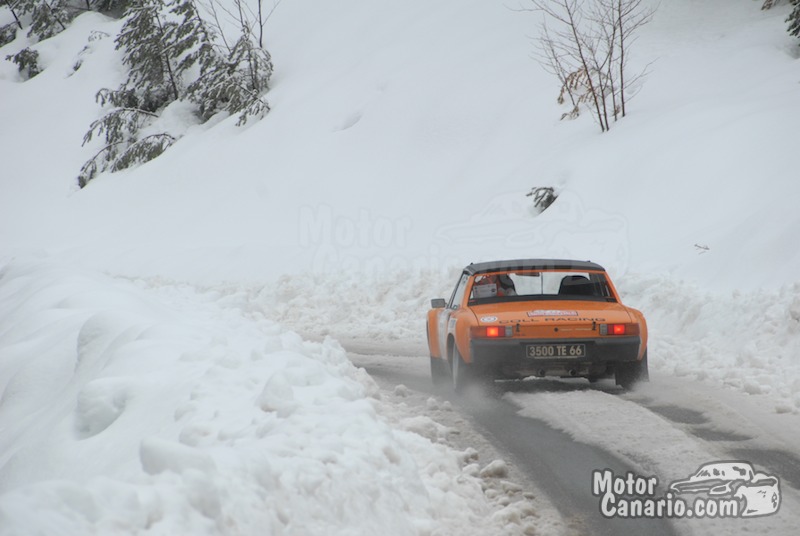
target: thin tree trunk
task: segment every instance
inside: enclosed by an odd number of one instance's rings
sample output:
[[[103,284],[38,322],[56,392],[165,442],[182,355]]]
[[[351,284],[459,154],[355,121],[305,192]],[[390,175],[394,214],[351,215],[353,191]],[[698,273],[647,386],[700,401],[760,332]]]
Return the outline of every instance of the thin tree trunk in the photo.
[[[6,0],[6,4],[11,12],[19,28],[20,29],[24,29],[22,24],[15,11],[10,1],[11,0]]]
[[[604,22],[603,24],[606,28],[609,22],[606,16],[610,17],[611,27],[611,36],[606,35],[608,51],[608,63],[607,74],[611,96],[613,112],[613,116],[615,123],[619,118],[619,113],[620,109],[617,102],[617,86],[615,82],[614,70],[615,60],[614,52],[617,45],[617,26],[614,20],[614,13],[612,8],[611,13],[604,14],[603,18]],[[608,33],[606,29],[605,33]]]
[[[45,1],[44,4],[47,8],[54,20],[61,26],[62,30],[66,30],[66,26],[65,25],[56,14],[49,3]]]
[[[616,26],[617,26],[619,33],[619,44],[620,54],[619,61],[620,101],[620,108],[621,116],[625,117],[626,113],[625,92],[625,75],[624,71],[625,59],[625,36],[623,24],[622,9],[622,0],[617,0]]]
[[[264,24],[265,22],[263,16],[262,8],[263,0],[258,0],[258,17],[259,27],[258,46],[263,49],[263,44]]]
[[[173,94],[173,100],[178,100],[180,97],[176,79],[173,72],[167,48],[162,48],[161,52],[162,60],[164,64],[164,70],[166,71]],[[161,40],[163,45],[165,32],[158,13],[154,14],[159,29],[159,33],[162,39]]]
[[[573,10],[568,0],[563,0],[563,4],[569,18],[569,24],[581,63],[587,77],[587,81],[601,128],[604,133],[608,128],[604,122],[599,100],[598,96],[584,52],[581,39],[577,32],[577,28]]]

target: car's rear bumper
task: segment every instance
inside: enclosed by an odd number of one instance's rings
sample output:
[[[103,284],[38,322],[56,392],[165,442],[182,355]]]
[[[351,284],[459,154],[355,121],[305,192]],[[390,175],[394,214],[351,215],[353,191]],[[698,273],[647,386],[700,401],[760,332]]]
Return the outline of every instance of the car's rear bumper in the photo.
[[[599,377],[613,373],[617,364],[635,362],[638,358],[641,342],[640,336],[576,339],[472,339],[471,344],[471,359],[475,372],[482,375],[497,378],[517,378],[529,376]],[[585,345],[586,354],[578,357],[556,357],[538,358],[528,357],[527,347],[534,344],[539,345],[571,345],[578,344]]]

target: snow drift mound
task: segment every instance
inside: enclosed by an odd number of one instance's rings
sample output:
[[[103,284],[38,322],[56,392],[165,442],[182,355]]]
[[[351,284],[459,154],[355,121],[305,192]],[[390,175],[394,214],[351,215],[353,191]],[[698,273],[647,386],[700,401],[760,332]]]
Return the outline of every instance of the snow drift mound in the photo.
[[[0,457],[0,534],[109,534],[146,532],[156,534],[436,534],[443,524],[464,534],[486,534],[489,509],[478,478],[463,471],[464,457],[444,444],[391,425],[382,413],[377,387],[362,369],[354,368],[336,342],[309,343],[254,311],[243,311],[225,304],[226,297],[212,291],[201,294],[190,288],[164,284],[151,290],[142,283],[77,272],[60,266],[13,262],[0,271]]]

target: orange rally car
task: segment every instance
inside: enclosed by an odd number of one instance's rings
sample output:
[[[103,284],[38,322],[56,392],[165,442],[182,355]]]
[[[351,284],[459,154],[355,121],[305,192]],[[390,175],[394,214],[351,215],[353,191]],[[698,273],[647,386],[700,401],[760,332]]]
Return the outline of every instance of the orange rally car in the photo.
[[[644,316],[640,311],[623,305],[604,268],[595,263],[569,260],[512,260],[471,264],[464,269],[449,300],[433,299],[427,317],[427,332],[433,382],[439,384],[451,380],[457,392],[474,380],[517,379],[532,376],[583,377],[592,380],[614,376],[617,384],[628,388],[638,381],[648,381],[647,346],[647,329]]]

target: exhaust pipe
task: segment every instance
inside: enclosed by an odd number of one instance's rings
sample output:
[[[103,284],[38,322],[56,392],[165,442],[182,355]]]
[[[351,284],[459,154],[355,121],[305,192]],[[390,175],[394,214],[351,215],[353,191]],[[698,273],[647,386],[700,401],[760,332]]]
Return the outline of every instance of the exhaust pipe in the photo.
[[[575,369],[571,369],[569,370],[569,374],[572,378],[573,377],[577,376],[577,371]]]
[[[545,377],[546,373],[545,369],[541,369],[537,371],[537,376],[541,377]]]

